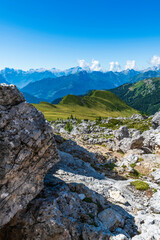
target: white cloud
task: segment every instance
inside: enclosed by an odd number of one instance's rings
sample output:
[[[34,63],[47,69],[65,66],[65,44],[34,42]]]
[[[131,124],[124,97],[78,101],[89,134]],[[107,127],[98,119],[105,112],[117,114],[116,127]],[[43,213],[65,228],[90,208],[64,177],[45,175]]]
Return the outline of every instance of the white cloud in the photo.
[[[153,66],[157,66],[160,65],[160,56],[155,55],[151,58],[150,62]]]
[[[124,68],[125,70],[130,69],[135,69],[136,67],[136,61],[134,60],[128,60],[127,59],[126,64]]]
[[[79,67],[81,67],[82,69],[86,69],[89,68],[89,63],[88,63],[83,59],[79,60],[78,59]]]
[[[109,65],[110,65],[109,70],[110,71],[118,72],[121,71],[121,67],[119,63],[120,62],[115,61],[117,62],[110,62]]]
[[[101,71],[102,69],[100,64],[99,61],[93,59],[91,63],[86,62],[84,59],[80,59],[82,60],[78,60],[79,65],[82,69],[86,70],[97,71]]]
[[[93,59],[92,62],[91,66],[90,67],[91,71],[101,71],[102,69],[100,64],[99,61]]]

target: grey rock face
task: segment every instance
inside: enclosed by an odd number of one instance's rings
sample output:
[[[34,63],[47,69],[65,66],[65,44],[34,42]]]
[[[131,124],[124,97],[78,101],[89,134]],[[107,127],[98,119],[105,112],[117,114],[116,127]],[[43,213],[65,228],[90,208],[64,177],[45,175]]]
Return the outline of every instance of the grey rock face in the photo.
[[[88,203],[80,199],[78,192],[83,189],[83,185],[80,186],[76,184],[68,185],[60,183],[58,179],[54,179],[54,182],[59,182],[59,186],[57,185],[54,189],[54,191],[48,189],[44,189],[40,194],[40,196],[36,198],[30,203],[25,211],[21,211],[20,214],[16,214],[11,225],[6,227],[2,232],[2,238],[3,240],[8,232],[9,240],[20,240],[24,239],[29,240],[33,239],[34,240],[53,240],[51,239],[60,240],[69,240],[73,239],[77,240],[82,239],[87,240],[96,239],[94,240],[100,239],[109,240],[111,235],[112,235],[110,231],[106,229],[102,229],[100,225],[100,221],[96,219],[97,211],[97,205],[93,203]],[[51,184],[50,180],[48,178],[48,183],[51,187],[54,183]],[[86,187],[86,192],[89,191]],[[1,234],[0,237],[1,240]]]
[[[2,84],[0,87],[0,227],[10,221],[17,211],[24,208],[40,191],[43,187],[43,180],[49,168],[51,168],[59,159],[54,140],[52,129],[46,121],[42,113],[41,113],[34,107],[30,104],[26,103],[23,96],[15,86]]]
[[[142,136],[138,136],[134,138],[132,138],[131,143],[131,144],[130,148],[133,149],[141,149],[143,146],[144,137]]]
[[[19,91],[14,85],[0,84],[0,105],[4,106],[8,106],[10,105],[12,106],[25,101],[23,94],[20,92]]]
[[[155,181],[155,182],[160,183],[160,169],[156,169],[158,170],[152,172],[151,174]]]
[[[129,132],[127,127],[125,126],[120,127],[116,132],[115,130],[115,134],[114,134],[116,139],[121,140],[124,138],[128,138],[129,136]]]
[[[132,224],[130,226],[133,232],[134,223],[132,217],[120,208],[118,209],[106,200],[107,199],[96,191],[91,190],[97,187],[100,191],[101,184],[95,175],[91,167],[88,164],[89,174],[96,177],[86,177],[85,175],[86,164],[81,170],[82,165],[80,166],[79,161],[71,156],[70,154],[64,153],[60,153],[62,162],[60,162],[52,169],[48,173],[45,178],[45,186],[39,195],[28,204],[26,209],[18,212],[9,224],[3,228],[0,234],[0,240],[2,235],[2,240],[7,233],[8,240],[19,240],[24,239],[28,240],[33,239],[33,240],[42,239],[48,240],[52,239],[63,240],[78,239],[90,240],[94,239],[97,240],[101,239],[105,240],[118,239],[112,237],[117,236],[127,234],[124,230],[118,231],[123,225],[126,227],[128,226],[127,220],[131,220]],[[98,218],[98,214],[104,213],[105,209],[108,211],[107,214],[108,219]],[[107,186],[110,187],[110,181]],[[89,189],[85,184],[91,187]],[[107,225],[103,224],[105,220]]]
[[[68,140],[69,141],[65,141],[61,146],[60,150],[68,153],[71,154],[75,157],[79,158],[79,157],[84,161],[88,162],[93,163],[97,161],[97,159],[93,153],[90,153],[85,149],[76,144],[75,142]]]
[[[160,196],[160,191],[159,191],[157,192],[153,195],[153,196],[150,201],[151,207],[153,211],[154,212],[158,214],[160,213],[160,200],[159,202]]]
[[[152,214],[154,215],[140,213],[136,216],[135,221],[139,229],[140,235],[135,236],[131,239],[134,240],[152,240],[150,239],[159,240],[160,238],[160,221],[159,214]]]
[[[160,126],[160,112],[157,112],[154,116],[151,122],[154,129],[155,129]]]
[[[141,115],[139,114],[135,114],[131,116],[130,119],[139,120],[143,120],[145,118]]]
[[[117,163],[118,166],[123,166],[124,164],[127,168],[128,167],[132,164],[136,163],[138,160],[139,156],[135,154],[130,154],[126,157],[121,159],[122,160]]]
[[[143,146],[144,137],[140,135],[141,136],[138,136],[134,138],[123,138],[118,144],[118,148],[125,153],[126,152],[130,150],[131,149],[141,149]]]
[[[104,226],[110,230],[117,230],[115,229],[119,226],[123,227],[124,225],[124,218],[118,213],[114,210],[110,208],[106,209],[98,214],[99,219],[103,222]]]
[[[94,225],[86,225],[82,227],[88,230],[82,233],[83,239],[99,239],[120,240],[124,239],[145,240],[152,240],[150,239],[160,240],[160,208],[159,204],[160,194],[160,173],[159,169],[160,159],[160,126],[155,129],[150,127],[150,117],[146,122],[141,115],[131,117],[133,123],[141,123],[146,124],[148,130],[143,132],[135,129],[136,125],[129,129],[129,137],[123,134],[121,140],[121,134],[116,137],[117,132],[122,133],[120,130],[109,129],[105,127],[101,127],[88,122],[86,123],[91,132],[86,134],[83,129],[79,131],[79,123],[74,127],[78,129],[80,134],[73,137],[71,133],[67,136],[63,135],[65,139],[70,139],[77,142],[77,145],[69,141],[57,141],[61,151],[67,152],[67,154],[60,152],[61,162],[57,164],[59,167],[56,172],[55,176],[68,184],[77,183],[79,187],[78,195],[82,201],[88,200],[92,204],[98,202],[104,207],[98,210],[94,219]],[[135,170],[142,174],[139,180],[143,181],[149,184],[149,189],[142,191],[136,189],[131,183],[135,179],[121,180],[116,178],[116,174],[125,176],[130,179],[135,174]],[[116,154],[115,171],[112,176],[108,170],[104,170],[100,167],[105,167],[110,161],[110,157]],[[83,184],[94,192],[88,192],[80,186]],[[103,119],[100,123],[108,123],[108,119]],[[97,173],[101,173],[100,177],[93,171],[92,166]],[[95,153],[97,160],[90,153]],[[109,202],[106,204],[102,196]],[[80,146],[88,150],[89,152],[83,150]],[[111,231],[111,236],[105,230]],[[99,197],[95,196],[95,192],[99,194]],[[110,210],[111,214],[104,214]],[[99,157],[101,156],[107,157],[106,159]],[[98,232],[100,228],[103,232]],[[122,118],[122,121],[128,119]],[[103,219],[100,213],[104,215]],[[97,145],[93,144],[100,144],[103,146]],[[86,161],[85,165],[82,161]],[[118,150],[121,154],[117,153]],[[126,212],[123,211],[125,208]],[[106,235],[108,234],[108,239]]]

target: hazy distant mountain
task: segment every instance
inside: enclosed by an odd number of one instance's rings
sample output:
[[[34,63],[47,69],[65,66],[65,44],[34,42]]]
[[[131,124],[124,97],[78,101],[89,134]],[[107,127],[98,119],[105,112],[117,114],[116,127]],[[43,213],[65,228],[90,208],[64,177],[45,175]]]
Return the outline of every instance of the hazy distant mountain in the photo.
[[[113,88],[117,86],[119,86],[129,81],[129,79],[135,75],[137,75],[139,72],[132,70],[126,70],[128,71],[116,72],[105,72],[93,71],[95,72],[78,71],[77,73],[68,75],[69,76],[64,76],[56,78],[48,78],[32,83],[30,83],[21,90],[39,98],[44,98],[48,101],[52,102],[55,99],[60,98],[68,94],[81,95],[86,93],[87,91],[96,89],[97,90],[108,89]]]
[[[0,74],[0,83],[4,83],[9,84],[3,76],[3,75]]]
[[[72,74],[78,73],[79,72],[84,70],[80,67],[78,66],[76,67],[70,68],[60,72],[61,74],[61,76],[66,76]]]
[[[160,72],[158,68],[157,71],[149,70],[148,71],[144,71],[136,75],[129,79],[131,80],[128,82],[134,83],[144,79],[155,77],[160,77]]]
[[[44,99],[51,102],[55,99],[60,98],[68,94],[72,94],[79,95],[85,94],[87,91],[96,89],[98,90],[115,88],[125,83],[129,82],[133,83],[147,78],[154,77],[160,77],[160,67],[154,67],[141,71],[136,71],[132,69],[125,70],[120,72],[114,72],[110,71],[106,72],[98,71],[93,71],[89,70],[85,71],[80,67],[76,67],[68,69],[63,71],[53,68],[49,70],[43,69],[31,69],[28,71],[18,70],[6,68],[0,71],[0,75],[4,78],[0,82],[8,82],[14,84],[25,92],[39,99]]]
[[[6,68],[0,71],[0,74],[10,83],[14,84],[18,87],[21,88],[32,82],[38,81],[45,78],[53,78],[68,75],[73,73],[73,74],[82,70],[80,67],[74,67],[76,68],[71,68],[64,71],[56,70],[58,69],[53,68],[49,70],[43,69],[31,69],[27,71],[11,69],[10,68]]]
[[[153,71],[160,72],[160,65],[156,65],[158,66],[153,66],[146,69],[142,70],[142,72]]]
[[[28,93],[24,92],[23,93],[24,96],[26,101],[30,103],[36,103],[37,104],[41,102],[42,100],[43,102],[43,99],[39,99],[36,97]]]
[[[0,73],[8,82],[13,84],[20,88],[26,85],[31,82],[33,82],[47,77],[51,77],[53,78],[57,76],[53,73],[48,71],[41,72],[34,70],[36,71],[30,71],[16,70],[8,68],[6,68],[2,70],[1,69]]]

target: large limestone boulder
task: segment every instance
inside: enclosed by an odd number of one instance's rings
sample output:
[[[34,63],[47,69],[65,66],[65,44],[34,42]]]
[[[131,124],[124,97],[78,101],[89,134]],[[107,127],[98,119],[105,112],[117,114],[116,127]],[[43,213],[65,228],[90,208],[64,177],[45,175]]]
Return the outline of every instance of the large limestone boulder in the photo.
[[[155,149],[156,153],[160,154],[160,131],[159,133],[155,135],[155,143],[154,141],[155,145]]]
[[[131,141],[130,149],[141,149],[143,147],[144,137],[140,135],[138,137],[137,135],[134,139],[133,137]]]
[[[157,112],[153,117],[151,123],[152,123],[152,127],[155,129],[159,127],[160,125],[160,112]]]
[[[13,85],[1,84],[0,85],[0,105],[3,106],[13,106],[25,101],[23,94]]]
[[[42,113],[38,111],[35,107],[28,103],[26,103],[24,97],[14,85],[1,84],[0,87],[0,227],[7,223],[15,215],[18,210],[25,208],[28,203],[38,194],[43,187],[43,180],[47,172],[59,159],[51,127],[45,119]]]
[[[131,116],[130,119],[135,120],[143,120],[145,118],[140,114],[135,114]]]
[[[113,209],[111,208],[109,208],[104,210],[98,214],[98,218],[101,220],[105,227],[109,229],[110,230],[116,230],[117,227],[123,227],[124,225],[124,219],[121,214],[120,214]]]
[[[143,147],[144,137],[142,135],[138,135],[138,136],[131,138],[123,138],[122,140],[118,142],[117,146],[117,150],[120,150],[125,153],[132,149],[141,149]]]
[[[160,196],[160,191],[159,191],[157,192],[156,192],[150,200],[150,204],[151,208],[152,209],[154,213],[159,214],[160,212],[160,200],[159,202]]]
[[[154,179],[156,183],[160,183],[160,169],[157,169],[151,173],[151,175]]]
[[[119,141],[123,139],[124,138],[129,138],[129,132],[127,126],[122,126],[117,130],[116,130],[114,135],[116,139],[120,140]]]

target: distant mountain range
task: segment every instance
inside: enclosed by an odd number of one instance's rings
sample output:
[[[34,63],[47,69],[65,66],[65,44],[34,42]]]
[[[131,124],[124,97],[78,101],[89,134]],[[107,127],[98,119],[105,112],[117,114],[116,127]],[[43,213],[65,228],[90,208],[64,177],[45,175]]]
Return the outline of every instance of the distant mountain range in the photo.
[[[17,86],[18,88],[22,88],[28,84],[32,82],[38,81],[45,78],[54,78],[62,76],[66,76],[70,74],[73,74],[77,72],[82,71],[82,68],[78,67],[74,67],[76,68],[71,68],[64,71],[61,71],[54,68],[49,70],[43,69],[31,69],[27,71],[11,69],[12,68],[6,68],[0,71],[0,74],[5,80],[6,81]]]
[[[44,99],[40,99],[28,93],[24,92],[22,92],[24,96],[26,101],[30,103],[36,103],[37,104],[41,102],[42,101],[44,101]]]
[[[32,82],[35,82],[43,79],[50,78],[55,78],[63,76],[67,76],[73,74],[74,74],[85,70],[81,68],[81,67],[77,66],[77,67],[70,68],[65,70],[61,70],[54,68],[50,69],[50,70],[42,68],[38,69],[31,69],[27,71],[26,71],[19,69],[7,68],[0,70],[0,75],[2,75],[7,82],[14,84],[19,88],[22,88],[28,84]],[[144,70],[138,71],[132,70],[134,69],[128,70],[130,69],[119,72],[110,72],[114,74],[121,82],[122,78],[124,83],[125,80],[127,82],[130,77],[132,82],[133,81],[143,80],[141,78],[153,77],[157,77],[160,76],[160,66],[156,66],[158,67],[152,67]],[[87,73],[91,73],[93,72],[89,69],[84,71],[89,72]],[[105,73],[109,73],[109,72],[97,71],[97,72],[107,74]]]
[[[106,90],[115,88],[120,86],[126,83],[135,83],[139,81],[144,79],[156,77],[160,77],[160,67],[158,66],[141,71],[136,71],[132,69],[119,72],[114,72],[110,71],[106,72],[98,71],[93,71],[89,70],[85,71],[79,67],[72,68],[62,71],[53,68],[49,70],[43,69],[32,69],[28,71],[18,70],[6,68],[0,71],[0,83],[10,83],[14,84],[19,87],[24,94],[28,102],[33,103],[39,103],[40,101],[44,101],[57,103],[65,96],[69,94],[78,95],[83,95],[87,93],[92,90]]]
[[[3,77],[4,76],[0,74],[0,83],[4,83],[9,84],[7,80],[6,82],[6,79]]]
[[[129,82],[134,83],[144,79],[151,78],[160,77],[160,73],[159,68],[158,70],[154,71],[156,70],[150,70],[143,72],[140,73],[132,77],[131,77]]]
[[[28,85],[21,89],[24,92],[26,92],[38,98],[42,98],[47,100],[45,101],[51,102],[57,98],[61,98],[66,95],[70,94],[77,95],[82,95],[87,93],[88,91],[93,90],[103,90],[113,88],[121,85],[129,81],[131,77],[132,77],[138,74],[138,72],[133,70],[127,70],[129,71],[117,72],[105,72],[107,73],[96,71],[92,72],[80,71],[74,74],[71,74],[67,76],[64,76],[56,78],[48,78],[28,84]]]
[[[114,93],[127,103],[130,106],[142,112],[149,114],[153,114],[158,111],[160,111],[160,78],[147,78],[149,79],[142,80],[138,82],[134,83],[128,83],[116,88],[110,90]]]

